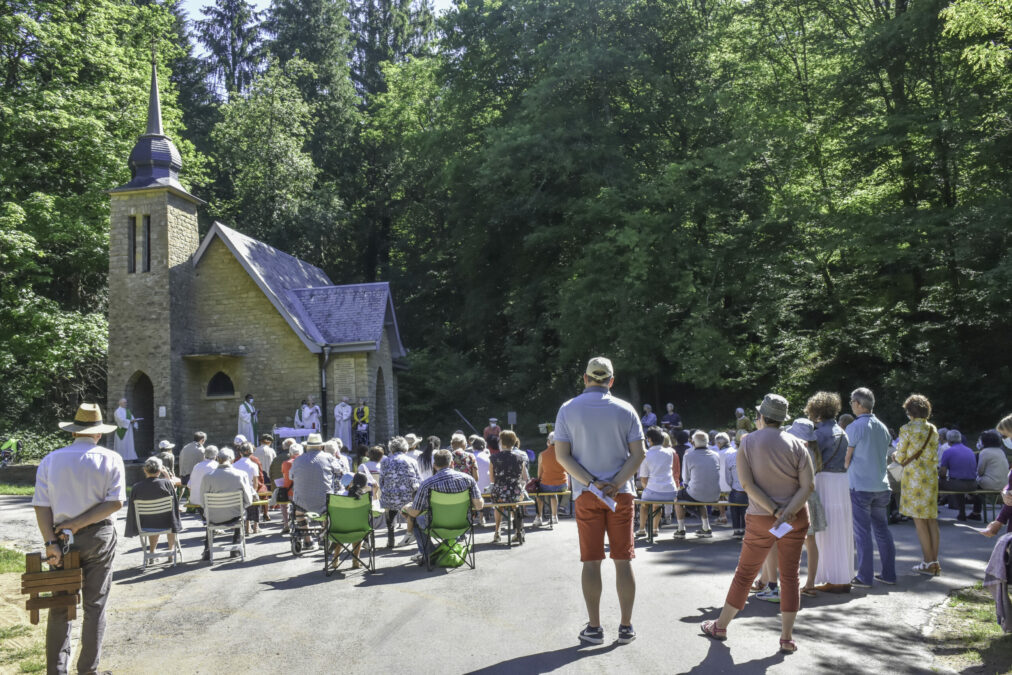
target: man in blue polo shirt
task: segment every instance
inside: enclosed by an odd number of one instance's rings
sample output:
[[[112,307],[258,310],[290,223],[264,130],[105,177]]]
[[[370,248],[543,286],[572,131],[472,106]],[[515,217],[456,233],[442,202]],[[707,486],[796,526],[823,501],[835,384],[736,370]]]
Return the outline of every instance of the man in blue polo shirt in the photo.
[[[962,443],[962,433],[955,429],[947,430],[945,439],[949,446],[942,454],[939,467],[939,491],[968,492],[977,490],[977,458],[972,449]],[[957,520],[962,521],[968,520],[965,510],[966,502],[966,495],[952,495],[949,500],[949,507],[959,509]],[[979,495],[972,495],[971,499],[973,506],[973,511],[969,518],[977,521],[981,520],[982,501]]]
[[[604,636],[599,614],[602,587],[601,564],[605,556],[604,543],[607,533],[610,555],[616,566],[616,580],[621,616],[617,641],[625,645],[637,637],[630,621],[635,597],[635,582],[631,566],[635,553],[633,529],[634,476],[644,457],[644,435],[638,415],[630,404],[612,395],[610,389],[614,382],[612,361],[601,356],[589,360],[584,377],[585,388],[582,394],[564,403],[558,412],[554,431],[557,460],[572,477],[572,486],[583,567],[582,585],[589,621],[579,637],[581,641],[603,644]]]
[[[866,387],[852,391],[850,403],[855,419],[846,429],[848,447],[845,459],[845,467],[848,471],[853,512],[855,547],[857,551],[857,574],[851,582],[852,586],[871,587],[873,578],[872,532],[875,539],[882,565],[882,575],[874,575],[874,579],[887,584],[895,584],[897,579],[895,564],[895,545],[888,527],[887,510],[891,494],[886,476],[887,458],[891,450],[891,436],[887,427],[872,413],[875,403],[874,393]]]

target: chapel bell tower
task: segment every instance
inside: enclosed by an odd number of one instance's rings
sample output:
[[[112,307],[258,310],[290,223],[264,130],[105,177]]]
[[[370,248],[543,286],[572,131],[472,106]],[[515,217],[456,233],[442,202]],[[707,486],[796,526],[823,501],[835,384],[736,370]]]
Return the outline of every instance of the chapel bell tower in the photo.
[[[171,140],[163,134],[156,67],[153,61],[146,132],[139,138],[130,155],[131,182],[110,191],[111,202],[108,281],[109,299],[108,404],[110,416],[119,399],[125,397],[134,416],[142,419],[134,435],[137,454],[141,459],[154,453],[159,440],[168,439],[179,445],[187,432],[181,426],[178,411],[182,410],[183,364],[181,357],[191,342],[192,327],[187,313],[192,273],[191,257],[199,246],[197,207],[204,202],[189,193],[178,181],[182,158]]]

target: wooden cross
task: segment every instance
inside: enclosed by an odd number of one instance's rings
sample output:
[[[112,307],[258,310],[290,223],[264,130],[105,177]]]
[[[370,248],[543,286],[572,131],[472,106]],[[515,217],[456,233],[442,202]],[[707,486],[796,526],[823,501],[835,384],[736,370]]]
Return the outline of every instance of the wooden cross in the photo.
[[[80,566],[79,551],[71,551],[63,555],[63,568],[42,572],[42,553],[26,553],[26,572],[22,576],[22,593],[30,596],[26,601],[26,607],[30,612],[30,622],[34,625],[39,624],[39,610],[60,607],[66,607],[68,611],[68,620],[76,620],[76,607],[79,601],[83,582],[83,575]],[[43,593],[51,593],[49,597],[39,597]]]

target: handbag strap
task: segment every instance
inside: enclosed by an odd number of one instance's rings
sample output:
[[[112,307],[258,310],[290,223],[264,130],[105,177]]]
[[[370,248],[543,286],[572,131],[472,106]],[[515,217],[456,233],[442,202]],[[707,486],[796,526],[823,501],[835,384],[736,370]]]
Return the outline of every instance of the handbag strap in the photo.
[[[821,463],[823,468],[829,464],[829,460],[834,458],[839,452],[842,443],[846,437],[846,434],[841,434],[837,440],[836,446],[833,450],[832,454],[827,458],[823,457]]]
[[[930,425],[929,433],[924,443],[918,451],[917,453],[910,457],[905,461],[900,464],[905,467],[920,457],[923,452],[932,438],[937,432],[933,425]]]

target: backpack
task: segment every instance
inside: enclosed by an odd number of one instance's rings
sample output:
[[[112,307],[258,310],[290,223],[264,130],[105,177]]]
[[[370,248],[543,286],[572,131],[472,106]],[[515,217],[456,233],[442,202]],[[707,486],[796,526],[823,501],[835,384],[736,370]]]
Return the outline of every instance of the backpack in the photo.
[[[470,551],[468,546],[461,542],[455,541],[451,543],[447,541],[442,541],[430,555],[431,560],[433,565],[446,568],[456,568],[465,564],[466,558]]]

